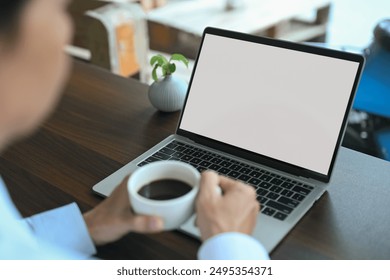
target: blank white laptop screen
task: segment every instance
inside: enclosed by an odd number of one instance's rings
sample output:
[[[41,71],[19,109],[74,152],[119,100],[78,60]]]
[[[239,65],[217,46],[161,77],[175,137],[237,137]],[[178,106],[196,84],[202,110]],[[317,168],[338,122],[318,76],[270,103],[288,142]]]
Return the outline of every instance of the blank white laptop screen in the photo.
[[[181,129],[222,142],[322,174],[327,174],[329,169],[359,64],[355,62],[250,42],[207,34],[206,33],[180,126]]]

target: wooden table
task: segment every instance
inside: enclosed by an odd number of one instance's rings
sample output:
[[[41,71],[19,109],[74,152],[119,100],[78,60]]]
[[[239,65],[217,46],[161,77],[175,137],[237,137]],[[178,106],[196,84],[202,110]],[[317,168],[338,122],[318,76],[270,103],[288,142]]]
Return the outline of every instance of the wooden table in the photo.
[[[192,58],[196,55],[201,36],[205,27],[209,26],[252,34],[294,41],[306,41],[315,39],[324,40],[326,33],[331,0],[240,0],[243,4],[238,8],[231,10],[225,10],[226,0],[194,0],[178,1],[170,0],[166,6],[153,10],[148,13],[150,45],[152,49],[168,52],[181,52]]]
[[[179,113],[165,114],[157,112],[149,103],[147,97],[147,87],[135,80],[118,77],[105,70],[80,62],[76,62],[63,98],[53,116],[31,137],[10,147],[0,158],[0,173],[8,186],[15,202],[24,216],[26,216],[76,201],[83,212],[101,202],[101,198],[92,193],[91,187],[105,177],[165,137],[174,132]],[[390,227],[389,207],[390,203],[390,163],[342,148],[336,166],[335,175],[345,181],[341,186],[334,186],[326,193],[271,254],[273,259],[390,259],[390,242],[388,238]],[[118,242],[98,248],[98,256],[105,259],[195,259],[200,242],[178,232],[166,232],[161,234],[149,235],[130,234]]]

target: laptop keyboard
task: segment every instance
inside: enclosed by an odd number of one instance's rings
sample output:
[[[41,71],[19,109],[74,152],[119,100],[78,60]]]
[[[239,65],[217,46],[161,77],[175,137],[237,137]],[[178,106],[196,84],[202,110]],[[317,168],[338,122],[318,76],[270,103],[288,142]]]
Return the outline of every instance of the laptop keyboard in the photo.
[[[208,151],[177,141],[172,141],[151,156],[137,165],[142,166],[155,161],[166,160],[176,160],[188,163],[195,167],[200,172],[207,170],[213,170],[221,174],[234,179],[242,181],[256,188],[257,198],[261,205],[261,212],[266,215],[270,216],[279,220],[285,220],[287,217],[311,191],[313,187],[304,183],[293,180],[270,172]]]

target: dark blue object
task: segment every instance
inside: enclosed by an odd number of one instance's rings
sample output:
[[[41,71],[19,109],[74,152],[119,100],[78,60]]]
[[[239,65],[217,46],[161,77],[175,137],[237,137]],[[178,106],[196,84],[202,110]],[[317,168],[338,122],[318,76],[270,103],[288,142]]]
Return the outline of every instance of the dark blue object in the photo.
[[[379,116],[390,117],[390,51],[378,47],[378,49],[372,51],[372,52],[368,57],[366,61],[366,65],[363,71],[361,80],[358,88],[353,108],[365,111]]]
[[[378,147],[380,147],[382,158],[388,161],[390,161],[390,129],[386,129],[388,130],[383,130],[376,133],[375,137]]]
[[[358,110],[360,110],[380,116],[390,118],[390,42],[390,20],[385,20],[378,24],[374,32],[375,36],[375,40],[371,46],[367,50],[366,63],[358,89],[353,107]]]

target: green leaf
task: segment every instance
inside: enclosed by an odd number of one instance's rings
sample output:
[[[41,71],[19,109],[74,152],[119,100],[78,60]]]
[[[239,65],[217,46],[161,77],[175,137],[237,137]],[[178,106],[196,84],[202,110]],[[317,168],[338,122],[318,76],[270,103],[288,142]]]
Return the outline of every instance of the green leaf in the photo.
[[[153,80],[157,82],[158,80],[157,71],[156,71],[159,66],[160,65],[156,64],[153,69],[152,72],[152,76]]]
[[[165,77],[168,73],[169,69],[168,71],[168,64],[164,64],[162,67],[162,75]]]
[[[157,56],[153,56],[150,60],[150,65],[153,66],[156,64],[154,63],[158,63],[155,65],[160,66],[161,66],[162,62],[161,58]]]
[[[153,66],[156,62],[158,66],[162,66],[167,63],[168,63],[167,59],[163,56],[160,54],[156,54],[158,55],[154,55],[150,60],[150,65]]]
[[[176,65],[173,63],[169,63],[168,66],[168,70],[169,74],[171,74],[175,72],[176,70]]]
[[[174,60],[175,61],[180,61],[184,63],[187,68],[188,66],[188,64],[189,62],[187,58],[181,54],[176,54],[178,53],[174,54],[173,54],[170,59],[170,61]]]

